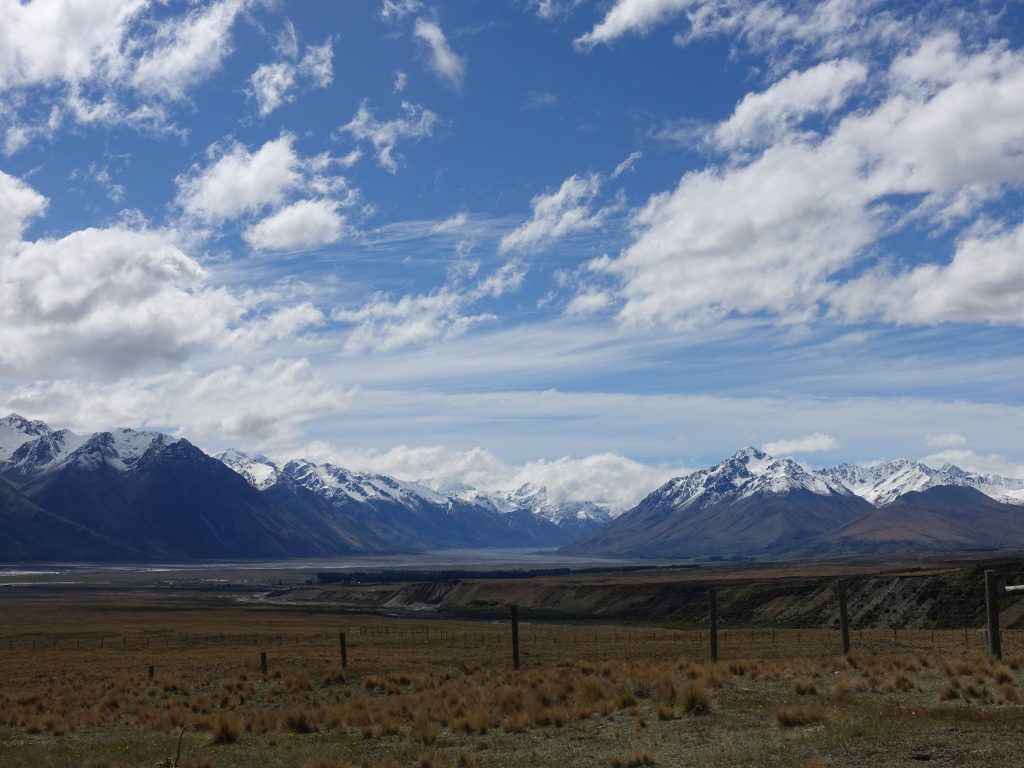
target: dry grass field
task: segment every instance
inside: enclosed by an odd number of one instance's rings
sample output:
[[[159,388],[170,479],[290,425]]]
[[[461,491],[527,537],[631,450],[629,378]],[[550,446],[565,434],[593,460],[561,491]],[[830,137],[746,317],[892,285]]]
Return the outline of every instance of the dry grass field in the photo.
[[[855,654],[838,657],[835,631],[725,629],[720,636],[722,661],[709,664],[706,632],[632,626],[522,623],[522,670],[512,671],[508,623],[401,618],[224,605],[82,598],[0,599],[0,766],[296,766],[310,768],[341,766],[791,766],[1024,765],[1023,641],[1009,632],[1005,664],[987,658],[981,633],[956,630],[854,633]],[[339,667],[338,630],[346,631],[349,667]],[[260,673],[260,651],[267,652],[268,673]]]

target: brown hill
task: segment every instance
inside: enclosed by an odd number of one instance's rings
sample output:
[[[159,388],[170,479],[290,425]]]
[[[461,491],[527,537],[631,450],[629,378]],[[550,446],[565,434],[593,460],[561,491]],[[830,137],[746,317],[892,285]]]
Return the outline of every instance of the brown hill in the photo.
[[[937,486],[921,491],[909,492],[900,496],[893,503],[875,510],[846,525],[817,537],[807,550],[808,554],[881,552],[886,551],[947,551],[978,548],[990,549],[1024,545],[1024,507],[999,502],[970,487]]]

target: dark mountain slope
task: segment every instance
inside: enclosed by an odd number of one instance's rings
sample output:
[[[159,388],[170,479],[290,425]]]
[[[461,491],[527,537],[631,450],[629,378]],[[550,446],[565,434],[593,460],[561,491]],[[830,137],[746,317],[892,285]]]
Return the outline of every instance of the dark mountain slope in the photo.
[[[68,560],[109,560],[131,557],[136,553],[111,539],[102,536],[87,528],[44,510],[30,500],[8,481],[0,478],[0,562],[13,562]]]

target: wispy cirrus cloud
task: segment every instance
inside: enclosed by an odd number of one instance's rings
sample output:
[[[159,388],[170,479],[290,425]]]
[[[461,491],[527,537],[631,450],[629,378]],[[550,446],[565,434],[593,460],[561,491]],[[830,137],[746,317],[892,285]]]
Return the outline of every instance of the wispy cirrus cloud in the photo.
[[[438,21],[433,19],[420,18],[415,21],[413,32],[415,38],[425,44],[431,69],[442,79],[458,91],[462,88],[466,77],[466,58],[456,53],[452,48]]]
[[[462,285],[458,278],[433,291],[422,294],[406,294],[397,299],[380,292],[357,309],[337,309],[332,316],[335,320],[354,327],[344,344],[343,351],[347,354],[384,353],[412,346],[418,346],[455,339],[465,334],[475,325],[497,321],[497,315],[485,312],[474,312],[473,307],[483,299],[499,297],[519,290],[527,270],[519,261],[509,261],[487,276],[481,277],[472,285]]]

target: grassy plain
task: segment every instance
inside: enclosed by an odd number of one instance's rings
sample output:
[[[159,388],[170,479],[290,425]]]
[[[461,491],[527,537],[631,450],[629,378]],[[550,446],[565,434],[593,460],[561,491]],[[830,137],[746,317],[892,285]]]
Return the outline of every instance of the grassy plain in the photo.
[[[986,658],[981,634],[959,630],[854,631],[854,655],[838,657],[836,631],[725,628],[720,638],[722,661],[709,663],[706,632],[657,626],[523,622],[521,631],[523,669],[512,672],[508,622],[380,616],[278,606],[244,606],[223,598],[185,598],[134,592],[40,592],[22,587],[0,593],[0,766],[172,766],[423,766],[790,766],[1024,765],[1024,711],[1019,692],[1024,682],[1024,639],[1008,633],[1005,664]],[[339,668],[339,634],[345,632],[350,666]],[[259,652],[267,652],[268,673],[260,673]]]

